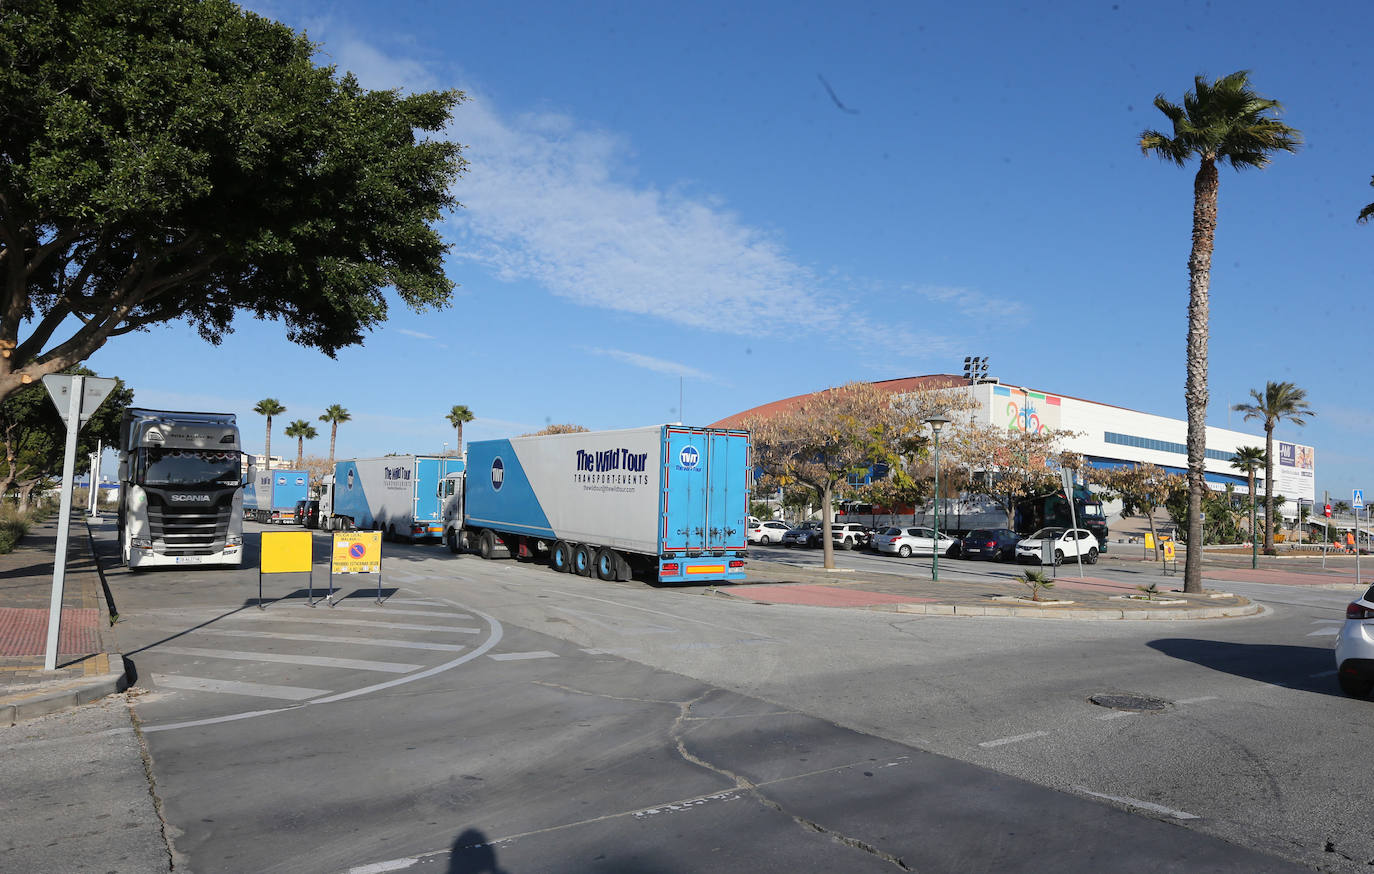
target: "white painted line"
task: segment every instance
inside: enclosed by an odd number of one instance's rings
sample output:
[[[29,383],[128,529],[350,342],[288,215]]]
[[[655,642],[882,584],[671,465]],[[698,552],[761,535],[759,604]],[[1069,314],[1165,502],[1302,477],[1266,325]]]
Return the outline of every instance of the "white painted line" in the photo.
[[[419,858],[404,858],[349,868],[347,874],[385,874],[389,872],[401,870],[411,867],[419,862]]]
[[[175,675],[153,674],[154,687],[177,689],[181,690],[243,695],[299,701],[327,694],[330,690],[223,680]]]
[[[241,614],[226,618],[224,621],[250,620],[254,622],[290,622],[300,624],[313,624],[359,626],[402,630],[431,631],[447,633],[480,634],[482,629],[473,627],[408,623],[381,622],[363,619],[330,618],[329,615],[293,616],[273,615],[269,613],[256,612],[251,614]],[[447,617],[456,618],[472,618],[461,614],[442,614]]]
[[[1333,669],[1332,670],[1324,671],[1308,675],[1309,678],[1318,678],[1332,676],[1337,674],[1339,670]]]
[[[1211,700],[1216,700],[1219,696],[1202,696],[1198,697],[1186,699],[1181,699],[1175,702],[1176,704],[1183,705],[1193,704]]]
[[[1014,736],[1006,737],[979,743],[979,747],[987,748],[1005,745],[1019,742],[1040,737],[1046,736],[1050,733],[1043,730]]]
[[[452,652],[461,651],[468,648],[464,645],[381,639],[375,639],[306,634],[205,628],[196,630],[195,635],[214,635],[261,639],[266,639],[368,646],[381,646],[397,648]]]
[[[601,649],[591,648],[585,648],[580,651],[590,655],[615,654],[610,651]]]
[[[1305,636],[1334,636],[1339,634],[1340,629],[1336,627],[1329,627],[1310,632]]]
[[[1117,719],[1137,716],[1139,714],[1135,712],[1121,711],[1115,711],[1096,717],[1098,720],[1113,720]]]
[[[533,651],[535,652],[489,654],[488,657],[493,660],[500,661],[551,658],[558,658],[557,654],[546,651]]]
[[[1075,785],[1071,788],[1087,795],[1113,801],[1124,805],[1162,814],[1178,819],[1184,820],[1199,819],[1199,816],[1153,803],[1123,796],[1117,796],[1094,792],[1080,785]]]
[[[350,601],[355,600],[364,602],[357,607],[373,611],[382,616],[411,615],[434,617],[447,619],[464,618],[471,618],[471,614],[430,610],[391,609],[385,606],[379,607],[375,604],[375,594],[371,601],[362,596],[356,598],[336,597],[334,604],[336,609],[351,606]]]
[[[633,609],[652,614],[665,617],[671,620],[693,622],[710,627],[728,630],[750,635],[757,635],[757,631],[741,629],[722,624],[680,615],[654,610],[623,602],[605,599],[565,590],[545,589],[548,593],[569,597],[578,597],[627,609]]]
[[[1341,619],[1315,619],[1317,620],[1312,620],[1312,624],[1321,624],[1325,623],[1340,624],[1347,620]]]
[[[359,670],[367,670],[391,673],[406,673],[422,669],[422,665],[321,657],[315,657],[258,652],[233,651],[194,647],[158,646],[150,652],[245,661],[257,661]]]
[[[443,606],[441,603],[432,599],[418,598],[400,598],[392,596],[386,599],[387,604],[427,605],[434,606]]]

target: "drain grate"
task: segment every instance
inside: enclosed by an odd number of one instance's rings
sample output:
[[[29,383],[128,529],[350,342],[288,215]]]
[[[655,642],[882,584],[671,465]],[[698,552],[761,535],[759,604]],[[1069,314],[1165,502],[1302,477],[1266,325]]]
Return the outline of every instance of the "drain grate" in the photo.
[[[1117,710],[1134,712],[1161,711],[1168,708],[1169,702],[1164,699],[1152,696],[1136,694],[1107,693],[1090,696],[1088,700],[1095,705]]]

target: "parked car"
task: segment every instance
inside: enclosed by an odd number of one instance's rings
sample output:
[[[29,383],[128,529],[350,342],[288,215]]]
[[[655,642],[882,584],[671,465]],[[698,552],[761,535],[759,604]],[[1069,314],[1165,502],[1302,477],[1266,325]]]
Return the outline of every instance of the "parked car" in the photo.
[[[874,548],[881,553],[895,554],[904,558],[915,554],[934,555],[937,548],[942,555],[953,555],[958,546],[958,541],[942,532],[937,537],[932,529],[920,527],[904,528],[890,527],[874,536],[873,540]]]
[[[748,531],[748,542],[766,545],[781,542],[783,535],[789,530],[789,526],[784,522],[772,520],[750,524]]]
[[[831,535],[833,544],[838,548],[849,549],[861,548],[867,544],[871,535],[868,527],[855,523],[832,523]]]
[[[784,533],[781,541],[784,546],[819,546],[823,533],[818,523],[802,523],[801,525],[788,530]]]
[[[1334,652],[1339,685],[1343,692],[1354,697],[1367,697],[1374,688],[1374,586],[1358,599],[1347,606],[1345,621],[1338,633]]]
[[[1016,559],[1016,547],[1022,537],[1011,529],[999,528],[995,529],[976,529],[969,532],[961,539],[960,556],[964,558],[994,561],[1012,561]]]
[[[1098,542],[1093,534],[1085,529],[1070,529],[1054,527],[1049,527],[1038,530],[1018,543],[1016,549],[1016,557],[1018,562],[1042,563],[1044,542],[1053,542],[1053,564],[1058,567],[1064,560],[1075,560],[1081,553],[1083,564],[1096,564],[1099,555]]]

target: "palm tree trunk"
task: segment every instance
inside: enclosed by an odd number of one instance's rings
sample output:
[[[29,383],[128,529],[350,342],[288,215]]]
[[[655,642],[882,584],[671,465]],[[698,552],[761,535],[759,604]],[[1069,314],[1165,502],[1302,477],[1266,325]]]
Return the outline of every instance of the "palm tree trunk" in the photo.
[[[1211,262],[1214,244],[1217,213],[1218,175],[1214,156],[1203,156],[1195,178],[1192,244],[1189,261],[1190,291],[1187,345],[1185,398],[1188,417],[1187,437],[1188,465],[1188,538],[1185,567],[1184,592],[1200,594],[1203,550],[1202,500],[1206,489],[1205,468],[1208,350],[1209,292]]]
[[[270,440],[272,420],[271,416],[266,416],[266,423],[265,452],[265,465],[268,470],[271,466],[270,455]]]
[[[298,452],[296,466],[298,470],[303,466],[303,437],[298,437]]]
[[[338,421],[332,423],[331,428],[331,437],[329,461],[331,470],[334,464],[337,429]]]
[[[1273,490],[1272,457],[1273,435],[1274,422],[1266,420],[1266,479],[1264,551],[1266,555],[1276,555],[1277,551],[1275,547],[1273,533]]]

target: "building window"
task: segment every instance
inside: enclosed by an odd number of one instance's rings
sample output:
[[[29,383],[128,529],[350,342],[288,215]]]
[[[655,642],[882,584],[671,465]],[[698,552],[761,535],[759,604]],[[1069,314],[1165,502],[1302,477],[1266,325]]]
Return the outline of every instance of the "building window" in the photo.
[[[1104,432],[1104,442],[1120,445],[1129,446],[1163,452],[1187,455],[1187,448],[1185,444],[1110,432]],[[1204,451],[1206,458],[1218,461],[1229,462],[1235,457],[1235,453],[1209,449]]]

